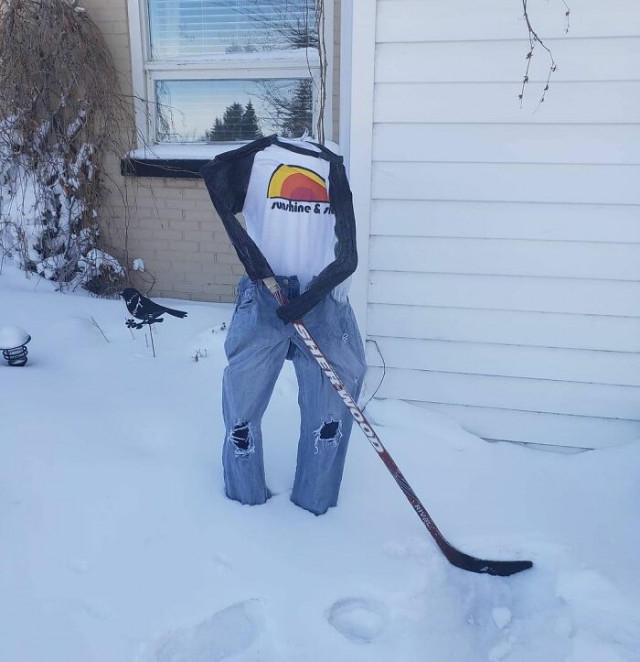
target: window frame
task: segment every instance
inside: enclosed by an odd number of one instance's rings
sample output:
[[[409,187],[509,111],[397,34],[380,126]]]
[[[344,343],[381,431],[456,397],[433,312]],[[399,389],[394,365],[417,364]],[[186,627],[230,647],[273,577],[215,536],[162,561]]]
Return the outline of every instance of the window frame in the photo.
[[[151,60],[150,27],[148,9],[148,0],[128,0],[134,109],[138,150],[142,150],[146,158],[155,156],[162,158],[179,151],[188,157],[192,154],[202,154],[203,150],[213,155],[236,148],[242,141],[230,143],[200,142],[156,142],[155,84],[159,80],[247,80],[289,78],[312,78],[315,90],[319,87],[320,64],[317,52],[301,49],[298,58],[289,51],[284,57],[252,58],[251,53],[228,54],[191,57],[185,56],[162,60]],[[324,114],[325,134],[331,136],[333,121],[333,40],[334,11],[333,2],[326,2],[324,23],[327,62],[325,87],[326,95]],[[318,107],[314,99],[313,119],[314,129],[318,118]]]

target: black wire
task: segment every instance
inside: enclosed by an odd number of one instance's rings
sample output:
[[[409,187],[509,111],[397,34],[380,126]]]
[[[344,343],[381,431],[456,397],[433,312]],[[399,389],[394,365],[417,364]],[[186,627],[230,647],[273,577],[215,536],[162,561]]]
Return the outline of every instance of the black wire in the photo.
[[[372,394],[361,408],[362,411],[364,411],[371,400],[373,399],[380,388],[385,378],[386,374],[386,363],[383,356],[378,344],[376,340],[370,339],[365,342],[370,342],[374,344],[377,350],[383,365],[383,371],[382,376],[379,383],[376,388]]]

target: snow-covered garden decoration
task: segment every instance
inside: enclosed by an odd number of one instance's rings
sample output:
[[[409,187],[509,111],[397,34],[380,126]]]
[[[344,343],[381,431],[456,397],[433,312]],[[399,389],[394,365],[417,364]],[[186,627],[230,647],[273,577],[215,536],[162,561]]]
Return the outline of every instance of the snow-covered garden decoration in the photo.
[[[26,345],[32,338],[23,328],[11,326],[13,327],[4,327],[0,328],[0,350],[10,366],[24,366],[27,362],[27,350]]]
[[[114,257],[98,248],[99,234],[98,211],[103,192],[102,160],[109,151],[120,155],[126,152],[122,142],[126,104],[117,91],[119,87],[115,69],[101,33],[84,9],[67,0],[0,0],[0,189],[0,257],[11,256],[24,270],[37,273],[57,283],[63,289],[81,286],[94,293],[108,295],[120,289],[126,272]]]

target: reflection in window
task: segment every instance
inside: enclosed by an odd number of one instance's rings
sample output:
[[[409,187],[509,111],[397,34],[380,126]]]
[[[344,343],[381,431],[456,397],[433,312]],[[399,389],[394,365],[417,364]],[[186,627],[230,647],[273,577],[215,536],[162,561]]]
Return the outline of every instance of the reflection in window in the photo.
[[[318,40],[315,22],[315,0],[149,0],[149,22],[152,59],[157,60],[185,56],[198,56],[245,52],[259,52],[317,47]]]
[[[202,142],[206,141],[225,142],[251,139],[275,133],[285,137],[297,137],[312,126],[312,82],[310,78],[295,79],[225,80],[164,80],[156,82],[157,111],[156,116],[156,141],[161,142]]]

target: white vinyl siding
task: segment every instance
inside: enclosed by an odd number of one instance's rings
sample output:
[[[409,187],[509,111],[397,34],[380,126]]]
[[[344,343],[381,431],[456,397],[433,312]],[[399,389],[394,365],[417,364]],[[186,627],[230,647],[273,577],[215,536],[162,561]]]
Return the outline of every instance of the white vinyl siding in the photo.
[[[528,2],[531,20],[558,63],[543,104],[539,103],[548,69],[543,49],[537,46],[522,108],[518,99],[529,45],[520,3],[506,0],[479,3],[474,0],[378,0],[374,91],[367,333],[377,344],[386,365],[386,376],[377,395],[414,401],[447,414],[485,438],[582,447],[606,446],[640,438],[640,10],[633,0],[586,0],[571,8],[569,32],[564,34],[564,4],[558,0]],[[381,376],[382,360],[370,342],[371,383]]]

